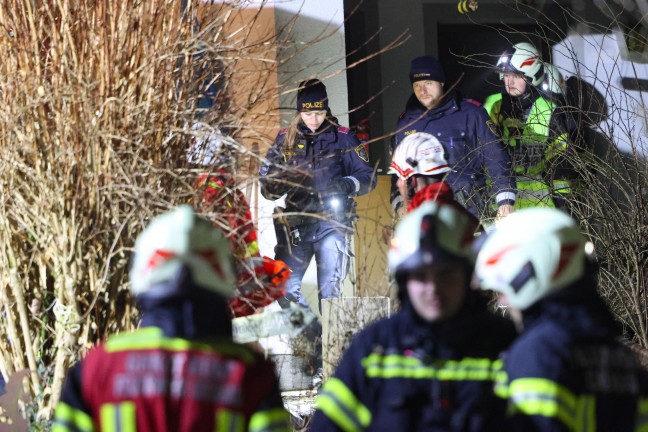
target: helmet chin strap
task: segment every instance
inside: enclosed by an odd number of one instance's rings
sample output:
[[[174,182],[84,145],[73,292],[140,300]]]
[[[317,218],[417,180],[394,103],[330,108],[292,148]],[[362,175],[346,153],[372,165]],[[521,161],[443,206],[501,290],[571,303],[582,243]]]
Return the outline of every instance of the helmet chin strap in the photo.
[[[520,95],[512,98],[516,100],[520,107],[525,110],[531,106],[534,102],[536,98],[534,93],[531,89],[531,85],[529,83],[524,93]]]

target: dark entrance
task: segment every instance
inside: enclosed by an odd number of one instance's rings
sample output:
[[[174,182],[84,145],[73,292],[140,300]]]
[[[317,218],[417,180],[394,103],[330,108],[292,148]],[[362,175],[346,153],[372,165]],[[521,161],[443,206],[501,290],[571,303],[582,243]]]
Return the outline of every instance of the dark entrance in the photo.
[[[468,97],[483,102],[486,96],[502,90],[501,82],[497,73],[492,70],[502,53],[513,44],[520,42],[531,42],[542,52],[543,61],[550,61],[550,54],[549,49],[540,37],[534,36],[537,27],[533,25],[508,25],[504,26],[473,24],[438,24],[438,35],[439,59],[444,66],[448,80],[446,87],[456,83],[458,89]]]

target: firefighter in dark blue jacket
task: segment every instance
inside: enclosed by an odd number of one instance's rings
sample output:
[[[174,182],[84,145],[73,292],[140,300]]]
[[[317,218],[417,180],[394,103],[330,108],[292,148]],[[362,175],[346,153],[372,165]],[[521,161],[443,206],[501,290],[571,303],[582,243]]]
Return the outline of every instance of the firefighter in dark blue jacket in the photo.
[[[478,218],[483,218],[493,197],[498,206],[497,216],[504,216],[513,211],[516,194],[509,155],[501,142],[488,127],[489,118],[485,110],[476,102],[464,98],[456,92],[444,93],[445,74],[441,64],[433,57],[425,56],[412,59],[409,76],[414,91],[398,121],[396,133],[392,144],[394,148],[407,136],[416,132],[427,132],[436,137],[446,149],[449,162],[454,171],[448,174],[447,181],[454,191],[457,199],[461,202]],[[395,186],[396,179],[394,175],[392,191],[392,205],[397,213],[401,203],[401,198]],[[488,193],[487,178],[492,182],[493,196]]]
[[[292,271],[287,287],[286,299],[309,307],[301,293],[302,279],[312,258],[317,262],[318,299],[339,297],[342,283],[348,272],[349,265],[352,225],[356,218],[354,196],[366,194],[375,187],[376,179],[370,166],[365,148],[348,128],[338,125],[336,119],[330,113],[326,88],[318,79],[301,82],[297,100],[297,114],[288,128],[281,130],[266,157],[267,162],[260,170],[261,192],[267,199],[276,200],[285,195],[285,207],[274,221],[278,244],[275,251],[275,259],[284,261]]]
[[[586,255],[586,239],[575,222],[563,212],[550,208],[529,208],[520,211],[501,222],[485,241],[477,258],[476,276],[483,288],[497,291],[501,305],[508,308],[523,331],[504,357],[504,369],[497,381],[496,393],[507,401],[507,424],[503,431],[605,431],[624,432],[648,430],[648,377],[631,350],[620,342],[620,333],[611,314],[596,290],[594,265]]]
[[[508,346],[515,336],[513,324],[504,318],[493,315],[488,311],[485,299],[469,287],[473,266],[470,249],[477,225],[477,220],[462,207],[436,202],[426,202],[410,213],[398,224],[388,256],[390,268],[397,282],[403,309],[390,318],[374,323],[358,334],[344,355],[333,377],[325,381],[317,401],[317,410],[312,420],[311,431],[483,431],[497,430],[498,419],[491,415],[500,412],[495,405],[502,402],[493,393],[494,377],[499,365],[498,354]]]

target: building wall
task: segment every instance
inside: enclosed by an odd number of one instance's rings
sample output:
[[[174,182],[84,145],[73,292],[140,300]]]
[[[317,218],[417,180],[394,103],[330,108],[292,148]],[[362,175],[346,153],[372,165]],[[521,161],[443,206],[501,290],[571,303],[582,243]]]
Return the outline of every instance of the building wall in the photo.
[[[278,65],[280,107],[282,114],[282,123],[287,123],[295,113],[296,90],[300,81],[310,78],[318,78],[326,85],[329,98],[329,103],[332,113],[344,124],[348,124],[348,106],[346,72],[344,25],[344,8],[342,0],[321,1],[315,0],[293,0],[275,2],[276,32],[278,40],[278,57],[281,61]]]

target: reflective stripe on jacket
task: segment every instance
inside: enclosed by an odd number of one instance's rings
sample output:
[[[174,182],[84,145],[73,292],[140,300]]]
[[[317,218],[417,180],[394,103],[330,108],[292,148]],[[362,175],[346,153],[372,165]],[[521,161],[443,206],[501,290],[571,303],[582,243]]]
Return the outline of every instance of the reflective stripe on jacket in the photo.
[[[466,307],[456,316],[442,323],[426,324],[414,315],[410,305],[406,305],[402,311],[392,317],[371,325],[357,335],[342,359],[333,377],[324,383],[317,401],[317,409],[311,424],[310,432],[331,431],[391,430],[414,431],[483,431],[498,430],[500,415],[504,411],[503,402],[493,394],[494,381],[501,366],[498,355],[513,339],[515,332],[510,322],[491,315],[485,309]]]
[[[648,427],[648,377],[631,350],[619,342],[615,325],[601,300],[596,297],[592,287],[577,285],[570,288],[566,288],[527,310],[524,317],[525,330],[514,343],[504,357],[504,370],[497,379],[496,393],[507,401],[508,431],[561,431],[586,432],[603,431],[626,432],[644,430]]]

